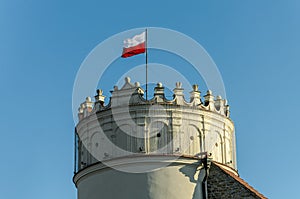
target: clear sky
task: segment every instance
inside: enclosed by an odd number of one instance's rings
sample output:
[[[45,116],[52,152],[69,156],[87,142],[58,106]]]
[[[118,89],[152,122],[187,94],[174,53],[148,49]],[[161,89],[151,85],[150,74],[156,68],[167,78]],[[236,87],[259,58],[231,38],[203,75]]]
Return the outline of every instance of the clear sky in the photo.
[[[76,189],[72,182],[73,170],[73,136],[74,124],[72,116],[72,92],[74,80],[81,63],[91,50],[102,41],[114,34],[131,28],[153,26],[168,28],[179,31],[193,38],[205,48],[216,63],[222,75],[226,88],[228,101],[231,106],[231,115],[236,127],[238,168],[241,177],[266,196],[272,198],[299,198],[300,131],[299,124],[300,42],[300,2],[296,0],[256,0],[198,1],[155,1],[63,1],[59,0],[43,1],[34,0],[22,1],[0,0],[0,76],[1,108],[0,125],[1,131],[0,198],[11,199],[27,198],[32,199],[75,199]],[[104,87],[106,96],[116,82],[110,81]],[[137,57],[134,64],[143,64],[143,59]]]

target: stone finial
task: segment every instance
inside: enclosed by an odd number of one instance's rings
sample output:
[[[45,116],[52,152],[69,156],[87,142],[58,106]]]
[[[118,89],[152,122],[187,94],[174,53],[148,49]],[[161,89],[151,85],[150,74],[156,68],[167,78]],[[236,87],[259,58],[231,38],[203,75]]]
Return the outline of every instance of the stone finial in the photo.
[[[176,88],[173,89],[174,95],[175,100],[176,98],[176,103],[180,105],[186,104],[185,103],[184,96],[183,92],[184,90],[182,87],[182,83],[180,82],[176,82]]]
[[[204,100],[204,105],[208,107],[209,110],[213,110],[215,109],[214,104],[214,96],[212,95],[212,91],[210,90],[209,89],[204,97],[205,101]]]
[[[131,80],[130,77],[125,77],[124,80],[125,82],[123,86],[119,89],[120,91],[123,90],[135,88],[137,87],[132,83],[131,84]]]
[[[229,117],[230,117],[230,113],[229,106],[227,100],[224,100],[224,111],[226,116]]]
[[[78,109],[78,118],[79,120],[83,119],[84,115],[84,110],[85,106],[84,103],[81,103]]]
[[[230,117],[230,108],[228,104],[227,106],[227,101],[225,101],[225,115],[228,117]]]
[[[219,111],[220,114],[225,115],[225,108],[224,110],[225,106],[225,100],[223,100],[221,96],[217,96],[215,102],[215,107],[217,111]]]
[[[125,77],[125,81],[126,83],[130,83],[131,80],[130,77]]]
[[[79,108],[81,111],[82,113],[85,107],[85,103],[81,103],[80,108]]]
[[[86,102],[91,102],[91,97],[86,97]]]
[[[198,86],[199,85],[195,84],[191,87],[193,87],[193,91],[198,91]]]
[[[184,89],[182,87],[182,83],[180,82],[176,82],[176,84],[175,82],[176,88],[173,89],[174,93],[174,95],[178,96],[179,94],[180,96],[183,95],[183,91]]]
[[[118,91],[118,86],[114,86],[113,89],[114,87],[114,91]]]
[[[103,94],[103,90],[101,89],[97,89],[96,93],[97,91],[97,95],[102,95]]]
[[[182,88],[182,83],[180,82],[176,82],[176,88]]]
[[[91,99],[91,97],[86,97],[85,106],[86,107],[85,112],[87,111],[89,113],[92,111],[93,107],[93,103]],[[88,115],[87,113],[86,115]]]
[[[139,82],[135,82],[135,87],[140,87],[140,83]]]
[[[105,96],[103,94],[103,90],[99,89],[97,89],[97,95],[95,97],[95,108],[97,109],[101,108],[99,107],[98,106],[99,103],[102,108],[104,106]]]
[[[198,90],[198,86],[199,85],[195,84],[191,87],[193,87],[193,91],[190,92],[190,102],[194,104],[192,105],[196,105],[196,106],[202,103],[201,100],[201,95],[200,97],[201,92]]]
[[[164,97],[164,88],[162,84],[163,83],[158,82],[160,83],[157,83],[157,85],[154,89],[154,96],[156,96],[156,100],[159,101],[163,101]]]
[[[78,114],[79,120],[80,120],[87,116],[92,112],[93,108],[93,101],[92,103],[91,97],[86,97],[86,100],[82,103],[81,103],[79,108],[78,110]]]
[[[78,109],[78,114],[83,113],[83,109],[82,104],[81,104]]]

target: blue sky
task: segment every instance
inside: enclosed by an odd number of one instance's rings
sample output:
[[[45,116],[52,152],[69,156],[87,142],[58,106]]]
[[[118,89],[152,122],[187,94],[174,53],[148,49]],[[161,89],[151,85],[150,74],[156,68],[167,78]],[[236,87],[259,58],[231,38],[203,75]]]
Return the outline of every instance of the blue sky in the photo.
[[[300,129],[297,125],[299,116],[299,94],[300,11],[300,3],[296,0],[283,1],[263,0],[192,1],[188,3],[169,1],[97,1],[39,1],[35,0],[23,1],[0,0],[0,65],[1,117],[0,115],[2,161],[0,165],[0,198],[13,199],[21,198],[40,199],[56,198],[71,199],[76,198],[76,190],[72,182],[73,168],[73,136],[74,124],[72,116],[72,90],[77,71],[84,59],[95,46],[112,35],[132,28],[154,26],[177,30],[193,38],[207,50],[217,65],[222,75],[226,88],[228,101],[231,106],[231,115],[236,127],[238,168],[241,177],[258,190],[270,198],[295,198],[299,196],[298,188],[300,175],[298,167],[300,163],[299,152]],[[143,64],[141,57],[137,57],[132,64]],[[115,82],[107,82],[110,87],[106,86],[102,89],[110,90]]]

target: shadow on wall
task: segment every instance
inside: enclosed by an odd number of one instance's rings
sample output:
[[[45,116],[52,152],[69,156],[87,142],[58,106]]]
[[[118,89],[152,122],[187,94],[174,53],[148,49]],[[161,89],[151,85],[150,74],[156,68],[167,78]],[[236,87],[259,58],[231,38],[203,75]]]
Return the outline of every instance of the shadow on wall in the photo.
[[[186,165],[180,169],[178,170],[187,177],[188,177],[190,182],[195,184],[195,189],[194,187],[193,195],[192,199],[201,199],[203,198],[202,191],[202,181],[204,177],[204,170],[200,165],[202,165],[201,161],[199,161],[199,165],[197,168],[195,165]]]

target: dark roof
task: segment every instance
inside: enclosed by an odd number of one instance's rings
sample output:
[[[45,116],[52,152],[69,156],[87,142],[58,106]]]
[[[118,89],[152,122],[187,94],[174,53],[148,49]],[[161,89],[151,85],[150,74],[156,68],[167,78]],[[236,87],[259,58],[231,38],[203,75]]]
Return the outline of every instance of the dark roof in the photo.
[[[211,162],[208,179],[207,181],[208,185],[208,198],[219,198],[217,199],[224,198],[252,198],[265,199],[267,198],[256,190],[241,178],[233,172],[230,170],[233,170],[226,165],[219,163],[215,162]]]

